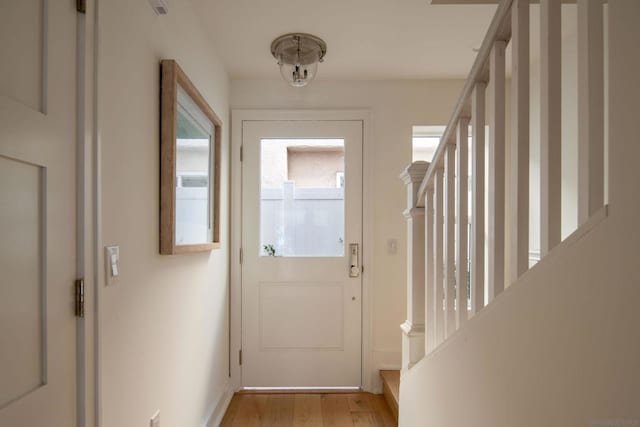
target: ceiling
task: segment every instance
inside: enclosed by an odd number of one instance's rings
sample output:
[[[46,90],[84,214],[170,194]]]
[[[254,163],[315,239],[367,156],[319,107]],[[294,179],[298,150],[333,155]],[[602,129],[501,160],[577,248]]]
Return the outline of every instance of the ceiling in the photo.
[[[426,0],[192,0],[210,33],[212,42],[232,79],[280,79],[279,71],[269,49],[271,41],[278,36],[290,32],[307,32],[323,38],[328,46],[325,62],[320,65],[317,79],[347,80],[451,78],[466,78],[476,54],[472,49],[479,47],[496,9],[496,5],[432,5]]]

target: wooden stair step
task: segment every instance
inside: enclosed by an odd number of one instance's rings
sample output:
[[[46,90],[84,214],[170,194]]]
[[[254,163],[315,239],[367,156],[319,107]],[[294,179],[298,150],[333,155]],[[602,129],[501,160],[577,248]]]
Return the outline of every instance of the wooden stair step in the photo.
[[[400,378],[400,370],[381,370],[380,374],[383,384],[383,393],[386,401],[391,411],[394,415],[397,422],[399,411],[399,400]]]

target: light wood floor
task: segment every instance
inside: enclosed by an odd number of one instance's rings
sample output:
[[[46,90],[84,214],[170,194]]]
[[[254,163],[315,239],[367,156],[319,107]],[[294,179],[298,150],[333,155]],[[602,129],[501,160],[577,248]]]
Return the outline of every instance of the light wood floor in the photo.
[[[235,394],[220,426],[246,427],[251,426],[296,426],[331,427],[364,426],[389,427],[397,425],[382,395],[375,395],[363,392],[357,393],[311,394],[247,394],[239,393]]]

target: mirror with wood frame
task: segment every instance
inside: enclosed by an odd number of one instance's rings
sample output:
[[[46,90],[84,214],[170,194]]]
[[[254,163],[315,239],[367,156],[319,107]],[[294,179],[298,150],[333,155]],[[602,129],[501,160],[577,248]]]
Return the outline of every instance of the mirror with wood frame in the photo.
[[[160,163],[160,254],[171,254],[208,251],[220,247],[220,164],[221,122],[219,118],[184,72],[174,60],[161,60]]]

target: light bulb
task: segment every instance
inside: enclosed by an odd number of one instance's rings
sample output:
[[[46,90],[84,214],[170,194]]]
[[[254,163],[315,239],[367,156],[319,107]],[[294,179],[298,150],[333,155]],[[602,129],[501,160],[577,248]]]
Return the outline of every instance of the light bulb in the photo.
[[[313,80],[317,72],[318,63],[314,61],[314,63],[302,65],[303,64],[288,64],[280,63],[280,72],[283,78],[293,87],[303,87]]]

